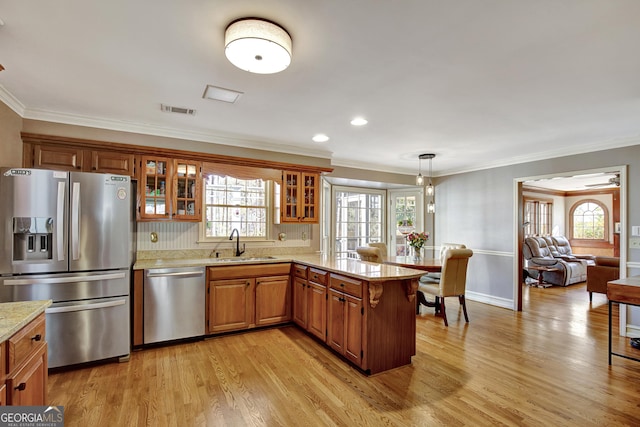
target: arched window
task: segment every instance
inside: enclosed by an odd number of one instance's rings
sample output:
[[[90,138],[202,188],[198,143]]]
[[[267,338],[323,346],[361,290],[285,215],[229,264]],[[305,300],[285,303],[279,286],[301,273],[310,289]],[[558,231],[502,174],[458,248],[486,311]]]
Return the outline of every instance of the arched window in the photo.
[[[608,240],[608,212],[606,206],[597,200],[582,200],[573,205],[570,211],[570,221],[571,239],[600,240]]]

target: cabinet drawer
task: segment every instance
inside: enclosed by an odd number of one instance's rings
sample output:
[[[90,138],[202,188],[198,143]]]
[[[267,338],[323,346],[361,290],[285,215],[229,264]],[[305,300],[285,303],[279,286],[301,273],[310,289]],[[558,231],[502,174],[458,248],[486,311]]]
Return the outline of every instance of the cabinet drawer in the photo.
[[[8,340],[8,371],[10,372],[28,358],[32,351],[39,347],[45,340],[45,314],[42,313]]]
[[[244,264],[232,266],[209,266],[209,280],[225,279],[246,278],[269,276],[287,275],[290,274],[291,267],[291,263],[264,263],[262,264]]]
[[[308,267],[303,265],[295,264],[293,264],[292,271],[293,269],[293,274],[297,277],[299,277],[305,279],[307,278],[307,273]]]
[[[358,298],[362,298],[362,281],[355,279],[335,274],[330,274],[330,286],[334,289],[348,294]]]
[[[328,273],[324,271],[313,268],[309,268],[309,273],[308,280],[317,283],[317,284],[326,285]]]

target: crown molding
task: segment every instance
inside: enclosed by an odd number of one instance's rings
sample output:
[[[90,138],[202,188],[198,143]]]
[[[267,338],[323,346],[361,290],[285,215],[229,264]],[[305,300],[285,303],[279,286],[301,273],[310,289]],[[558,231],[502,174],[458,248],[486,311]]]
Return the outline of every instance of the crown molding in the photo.
[[[2,85],[0,83],[0,100],[4,103],[17,114],[23,118],[26,109],[24,105],[12,94]]]

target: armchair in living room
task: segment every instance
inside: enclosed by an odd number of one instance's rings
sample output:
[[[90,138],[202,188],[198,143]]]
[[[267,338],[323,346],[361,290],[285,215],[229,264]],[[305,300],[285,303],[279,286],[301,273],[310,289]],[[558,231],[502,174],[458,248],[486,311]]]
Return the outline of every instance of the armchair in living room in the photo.
[[[587,284],[586,289],[589,293],[589,301],[592,302],[592,292],[607,294],[607,283],[610,281],[619,279],[619,258],[611,257],[603,257],[599,256],[595,258],[595,264],[587,266]]]
[[[574,254],[569,241],[566,237],[562,236],[553,236],[551,237],[545,237],[548,243],[554,257],[558,257],[568,261],[575,260],[573,259],[585,260],[587,263],[587,265],[595,265],[596,256],[592,255],[584,254]]]
[[[546,267],[554,269],[553,271],[544,271],[544,280],[548,283],[560,286],[564,286],[585,281],[587,277],[586,269],[587,265],[587,261],[576,258],[568,259],[561,257],[554,257],[552,250],[547,242],[548,238],[542,237],[527,237],[524,242],[523,247],[523,254],[530,266]],[[531,269],[533,270],[528,272],[534,277],[543,272]]]

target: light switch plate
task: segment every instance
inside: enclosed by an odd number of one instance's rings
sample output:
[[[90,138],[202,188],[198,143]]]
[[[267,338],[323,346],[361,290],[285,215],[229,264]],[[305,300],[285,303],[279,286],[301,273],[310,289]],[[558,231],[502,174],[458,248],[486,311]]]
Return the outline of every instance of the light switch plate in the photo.
[[[629,240],[629,247],[632,248],[640,249],[640,237],[631,237]]]
[[[640,237],[640,226],[632,226],[631,229],[631,235],[633,236]]]

